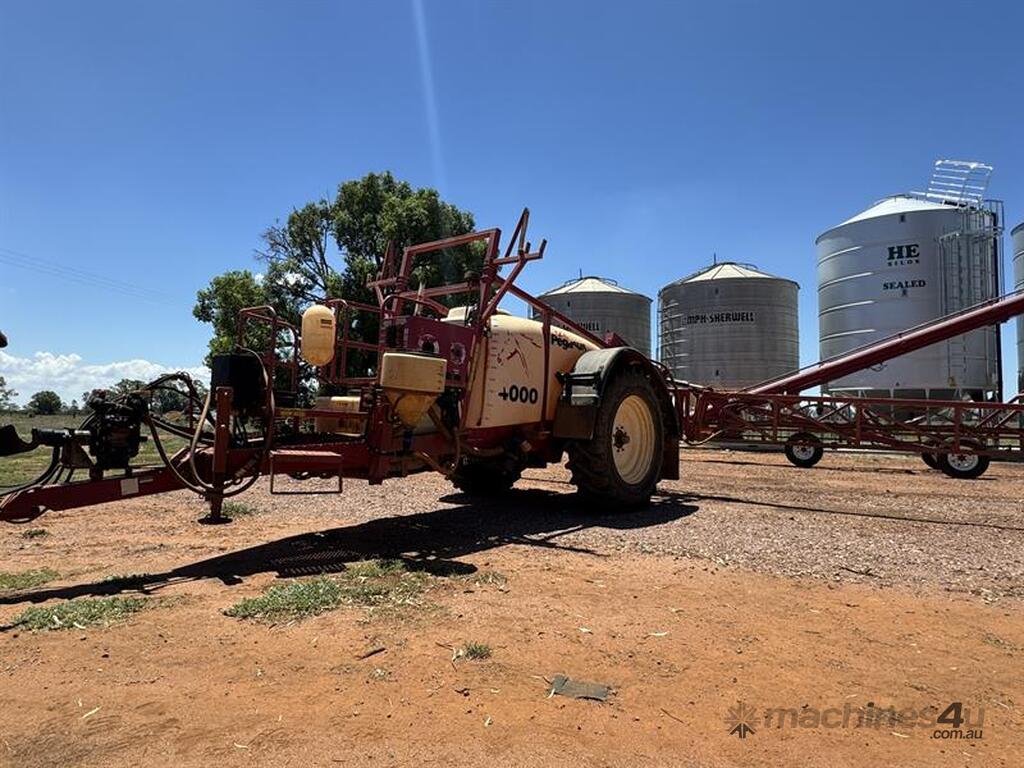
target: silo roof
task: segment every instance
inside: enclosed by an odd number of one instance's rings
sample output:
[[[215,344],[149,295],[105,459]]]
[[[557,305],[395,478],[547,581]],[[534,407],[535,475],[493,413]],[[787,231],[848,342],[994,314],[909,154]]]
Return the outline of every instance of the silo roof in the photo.
[[[696,282],[725,279],[734,279],[755,278],[777,280],[783,280],[796,283],[788,278],[783,278],[761,271],[752,265],[733,262],[721,262],[707,267],[695,273],[669,284],[666,288],[670,286]]]
[[[620,286],[617,282],[608,278],[593,276],[584,276],[577,279],[571,280],[541,295],[546,296],[574,293],[621,293],[642,296],[639,292],[633,291]]]
[[[842,222],[838,227],[859,221],[893,214],[913,212],[928,210],[949,210],[952,205],[935,202],[907,195],[896,195],[879,201],[864,211]]]
[[[776,278],[774,276],[759,270],[750,265],[728,262],[713,265],[682,280],[682,282],[695,282],[699,281],[732,278]]]
[[[819,242],[827,235],[833,231],[849,224],[890,215],[926,211],[941,211],[955,210],[959,207],[953,204],[935,202],[913,194],[901,194],[884,198],[865,210],[846,220],[826,230],[816,238],[815,243]]]

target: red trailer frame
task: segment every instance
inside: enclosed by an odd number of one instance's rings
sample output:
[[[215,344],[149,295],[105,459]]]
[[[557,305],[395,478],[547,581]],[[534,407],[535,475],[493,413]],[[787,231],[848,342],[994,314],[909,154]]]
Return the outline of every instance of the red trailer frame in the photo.
[[[1024,404],[1019,396],[1009,403],[830,396],[801,396],[800,392],[969,331],[1008,320],[1024,312],[1024,292],[1018,291],[914,328],[834,358],[738,392],[727,392],[687,385],[677,389],[677,404],[685,440],[693,444],[719,441],[750,446],[808,445],[821,449],[830,448],[911,452],[927,457],[939,455],[983,456],[1004,461],[1024,461]]]

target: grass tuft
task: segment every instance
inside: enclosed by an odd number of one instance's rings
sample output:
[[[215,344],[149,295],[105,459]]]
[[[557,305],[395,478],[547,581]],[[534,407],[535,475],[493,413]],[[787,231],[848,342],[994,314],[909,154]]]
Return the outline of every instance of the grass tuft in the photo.
[[[60,576],[57,572],[48,568],[18,572],[0,572],[0,591],[28,589],[42,585]]]
[[[396,574],[407,573],[408,569],[404,561],[396,559],[384,559],[352,563],[342,575],[356,579],[365,579],[382,578]]]
[[[492,653],[492,649],[488,644],[476,642],[467,642],[460,650],[460,656],[469,660],[483,660],[491,657]]]
[[[508,579],[504,574],[496,571],[485,570],[483,571],[478,571],[465,577],[467,581],[476,586],[482,586],[489,585],[501,587],[506,586]]]
[[[262,596],[244,599],[224,611],[225,615],[238,618],[254,619],[270,621],[314,616],[336,608],[341,604],[341,593],[339,584],[331,578],[321,577],[316,579],[271,586]]]
[[[21,533],[22,538],[28,539],[32,539],[44,537],[50,535],[47,530],[39,528],[29,529]]]
[[[262,511],[259,508],[253,505],[243,502],[227,500],[222,504],[221,514],[226,517],[232,518],[256,515]]]
[[[416,597],[428,587],[429,576],[421,572],[409,572],[402,561],[384,560],[352,564],[343,572],[334,576],[325,576],[272,586],[259,596],[245,599],[225,610],[225,615],[239,618],[275,622],[305,618],[322,614],[343,606],[363,606],[372,609],[417,605]]]
[[[76,599],[45,607],[33,607],[26,610],[14,620],[14,624],[35,631],[58,630],[96,626],[107,626],[124,620],[145,607],[147,600],[140,598],[114,598]]]

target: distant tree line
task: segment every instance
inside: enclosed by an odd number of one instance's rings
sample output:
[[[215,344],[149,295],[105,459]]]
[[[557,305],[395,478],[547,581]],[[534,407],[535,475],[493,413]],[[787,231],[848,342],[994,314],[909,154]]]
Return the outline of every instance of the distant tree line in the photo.
[[[44,415],[67,414],[73,416],[90,413],[89,401],[99,390],[91,390],[82,394],[81,401],[74,399],[66,404],[57,393],[51,390],[42,390],[32,395],[24,407],[17,406],[12,400],[19,394],[7,385],[4,378],[0,376],[0,412],[23,412],[32,415]],[[150,408],[156,413],[163,414],[186,411],[189,407],[189,400],[185,393],[179,388],[168,387],[152,391],[149,395]],[[142,389],[147,383],[141,380],[124,378],[106,390],[119,396]],[[197,380],[195,384],[201,396],[206,394],[206,386]]]

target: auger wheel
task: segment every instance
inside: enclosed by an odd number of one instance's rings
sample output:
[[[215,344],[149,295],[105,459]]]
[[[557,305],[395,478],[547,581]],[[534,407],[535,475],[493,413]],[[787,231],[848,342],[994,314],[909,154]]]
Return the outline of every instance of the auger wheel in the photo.
[[[824,452],[819,438],[812,434],[804,432],[793,434],[788,440],[784,448],[785,456],[793,465],[802,468],[812,468],[821,460]]]
[[[960,448],[966,448],[967,452],[962,451],[958,452],[939,453],[937,459],[938,469],[948,476],[957,479],[975,479],[983,475],[990,465],[990,460],[988,456],[973,452],[975,450],[982,450],[983,446],[976,442],[968,440],[960,440]]]
[[[592,440],[574,440],[569,446],[569,468],[572,474],[572,482],[584,496],[602,506],[614,509],[640,506],[648,503],[659,479],[663,451],[664,429],[659,403],[650,381],[640,370],[628,369],[618,373],[606,386],[599,405]]]

